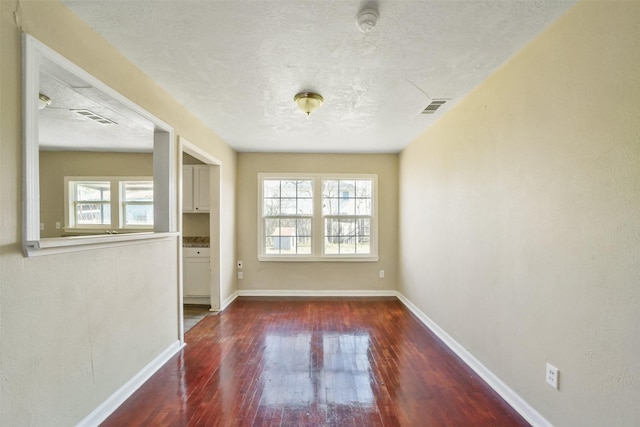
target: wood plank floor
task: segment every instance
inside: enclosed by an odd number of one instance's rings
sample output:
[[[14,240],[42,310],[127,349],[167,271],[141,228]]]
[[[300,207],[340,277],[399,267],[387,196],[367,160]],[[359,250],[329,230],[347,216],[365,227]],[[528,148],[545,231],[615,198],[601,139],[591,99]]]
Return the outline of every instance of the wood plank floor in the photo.
[[[206,317],[186,334],[187,346],[164,366],[101,425],[106,426],[464,426],[528,426],[526,422],[449,350],[395,298],[313,298],[271,299],[239,297],[220,315]]]

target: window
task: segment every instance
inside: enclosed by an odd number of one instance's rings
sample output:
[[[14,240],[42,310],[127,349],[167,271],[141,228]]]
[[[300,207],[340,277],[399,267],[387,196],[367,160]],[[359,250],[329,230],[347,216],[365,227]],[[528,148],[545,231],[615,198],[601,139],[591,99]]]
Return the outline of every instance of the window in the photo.
[[[65,177],[65,230],[75,232],[103,230],[108,231],[125,231],[146,230],[153,227],[153,183],[152,178],[89,177]]]
[[[338,260],[377,261],[377,225],[375,192],[377,177],[373,175],[338,175],[312,174],[303,176],[266,174],[259,174],[259,260],[314,261]]]

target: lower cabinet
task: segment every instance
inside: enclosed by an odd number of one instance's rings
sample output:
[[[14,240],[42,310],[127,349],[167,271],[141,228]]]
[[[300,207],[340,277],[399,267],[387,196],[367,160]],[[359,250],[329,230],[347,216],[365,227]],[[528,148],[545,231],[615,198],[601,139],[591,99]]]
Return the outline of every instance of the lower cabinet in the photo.
[[[183,294],[185,303],[200,304],[209,304],[211,275],[210,266],[210,248],[183,248]]]

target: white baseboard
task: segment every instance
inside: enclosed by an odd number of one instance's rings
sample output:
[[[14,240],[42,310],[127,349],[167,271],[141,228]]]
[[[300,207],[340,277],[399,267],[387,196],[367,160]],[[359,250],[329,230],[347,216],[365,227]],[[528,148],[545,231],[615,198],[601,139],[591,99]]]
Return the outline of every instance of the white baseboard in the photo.
[[[133,377],[86,417],[78,423],[76,427],[90,427],[97,426],[105,420],[110,415],[160,368],[183,347],[177,340],[150,362]]]
[[[389,290],[238,290],[237,292],[238,296],[242,296],[289,297],[366,297],[397,296],[397,291]]]
[[[441,340],[496,392],[516,411],[528,422],[535,427],[553,427],[551,423],[532,407],[520,396],[480,362],[459,343],[448,334],[431,319],[403,295],[399,292],[395,294],[405,306],[428,328]]]
[[[239,296],[237,291],[236,291],[222,302],[220,309],[220,311],[222,311],[226,309],[235,299]]]

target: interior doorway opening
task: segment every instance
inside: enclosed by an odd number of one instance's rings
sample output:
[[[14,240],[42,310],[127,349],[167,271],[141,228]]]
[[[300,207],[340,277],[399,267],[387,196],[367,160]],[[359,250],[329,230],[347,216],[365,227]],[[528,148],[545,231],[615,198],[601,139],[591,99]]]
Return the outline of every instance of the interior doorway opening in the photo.
[[[218,159],[186,140],[180,137],[180,163],[179,167],[181,187],[180,208],[180,227],[182,242],[180,249],[181,273],[180,299],[181,333],[184,341],[184,331],[193,321],[193,307],[208,306],[209,312],[218,312],[221,306],[220,299],[220,171],[222,164]]]

